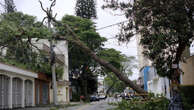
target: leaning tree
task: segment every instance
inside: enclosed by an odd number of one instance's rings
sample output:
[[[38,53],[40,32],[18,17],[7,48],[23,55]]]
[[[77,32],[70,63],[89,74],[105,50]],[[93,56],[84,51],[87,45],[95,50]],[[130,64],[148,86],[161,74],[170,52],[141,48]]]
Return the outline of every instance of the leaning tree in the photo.
[[[136,64],[134,64],[135,62],[135,57],[128,57],[120,53],[122,52],[118,51],[114,50],[116,49],[104,49],[100,51],[97,55],[101,58],[107,61],[117,68],[118,69],[123,72],[126,77],[127,77],[133,74],[132,70],[136,68]],[[127,85],[116,77],[111,71],[106,69],[107,68],[102,67],[103,72],[101,74],[105,76],[105,85],[109,88],[106,91],[106,98],[107,96],[111,90],[115,92],[121,92],[129,85]],[[104,73],[106,74],[103,74]]]
[[[65,36],[61,35],[56,35],[56,39],[61,40],[59,39],[64,40],[66,40],[74,44],[75,45],[80,47],[80,51],[81,50],[85,53],[86,53],[93,59],[101,65],[113,72],[119,79],[120,80],[121,80],[126,84],[128,85],[136,91],[136,92],[141,93],[146,93],[146,91],[145,91],[137,85],[134,83],[127,77],[121,72],[111,64],[108,62],[98,57],[95,52],[94,52],[86,45],[79,39],[78,39],[79,37],[72,29],[67,23],[62,23],[56,20],[56,16],[52,16],[54,15],[48,10],[44,9],[42,2],[40,2],[42,10],[47,14],[47,18],[51,19],[55,26],[56,26],[56,25],[65,27],[65,30],[62,32],[66,33]],[[56,0],[53,0],[53,3],[51,4],[55,4]],[[55,6],[53,5],[51,5],[50,9],[53,9],[51,8]]]
[[[128,22],[121,27],[121,32],[118,36],[120,40],[125,41],[129,40],[133,36],[137,34],[141,34],[140,44],[143,46],[144,50],[143,54],[147,57],[153,61],[153,65],[157,68],[157,73],[162,76],[166,76],[172,80],[172,84],[179,85],[179,79],[181,73],[182,73],[180,68],[179,63],[184,60],[183,54],[185,49],[190,46],[193,40],[194,36],[194,0],[135,0],[132,2],[129,0],[126,2],[120,2],[117,0],[103,0],[107,3],[102,8],[110,8],[116,10],[118,9],[124,12]]]
[[[96,5],[94,0],[77,0],[75,8],[76,16],[78,16],[85,19],[95,19],[97,15],[96,14]],[[84,93],[86,97],[87,99],[88,97],[87,93],[87,89],[90,89],[88,88],[87,87],[88,83],[87,85],[87,80],[91,79],[88,77],[86,77],[91,75],[88,75],[92,73],[87,73],[85,70],[88,70],[89,65],[91,64],[91,60],[85,60],[83,61],[85,62],[81,65],[83,65],[82,70],[84,70],[83,72],[85,72],[84,74],[80,75],[80,79],[83,79],[80,81],[84,83],[82,85],[83,87],[81,88],[85,88],[84,91],[85,91]],[[87,44],[91,44],[93,45],[94,45],[96,44],[94,42],[91,41],[90,43],[88,41],[92,40],[90,39],[95,39],[95,36],[91,35],[87,37],[85,37],[85,41],[87,41],[86,43],[90,48],[91,46]],[[79,70],[79,67],[77,67],[77,70]],[[97,42],[100,40],[96,40]],[[92,49],[93,51],[95,50],[93,49]],[[86,57],[83,53],[82,55],[84,55]],[[84,58],[82,57],[81,57],[82,59]],[[87,30],[89,31],[88,28]],[[95,33],[95,28],[94,31]],[[91,43],[94,43],[95,44],[93,44]],[[97,75],[96,78],[97,80]],[[90,59],[90,57],[88,58]]]
[[[89,87],[90,83],[94,83],[93,87],[95,87],[96,78],[97,80],[97,75],[94,75],[94,72],[98,71],[98,66],[88,54],[82,51],[81,51],[79,46],[75,46],[73,43],[69,42],[68,46],[69,56],[69,61],[70,69],[69,67],[70,73],[71,75],[76,73],[76,75],[77,77],[79,73],[79,77],[78,79],[80,82],[79,86],[81,86],[80,88],[83,96],[84,95],[87,98],[89,98],[89,94],[88,93],[92,94],[91,87]],[[105,40],[106,42],[106,38],[102,37],[95,31],[95,27],[94,23],[90,20],[88,19],[84,19],[79,17],[67,15],[62,18],[61,22],[64,23],[68,24],[73,30],[75,33],[79,35],[78,38],[80,40],[87,45],[90,49],[96,53],[100,53],[99,52],[102,48],[104,45]],[[63,26],[57,26],[56,30],[58,33],[59,34],[65,36],[66,34],[65,32],[64,34],[65,27]]]

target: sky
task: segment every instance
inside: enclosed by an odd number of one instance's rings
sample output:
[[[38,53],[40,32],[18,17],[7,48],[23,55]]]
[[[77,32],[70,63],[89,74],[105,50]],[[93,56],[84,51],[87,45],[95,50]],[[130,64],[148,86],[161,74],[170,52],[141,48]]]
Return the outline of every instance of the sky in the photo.
[[[124,54],[128,56],[135,56],[137,59],[137,50],[136,41],[134,37],[128,44],[124,43],[119,43],[115,37],[114,39],[115,36],[118,32],[118,26],[111,26],[113,27],[106,28],[98,31],[100,35],[107,38],[108,40],[109,41],[105,43],[105,47],[108,48],[113,48],[122,52],[122,54]],[[96,23],[97,29],[113,24],[124,21],[126,20],[124,16],[114,16],[114,14],[122,14],[121,12],[117,12],[115,13],[110,10],[106,9],[106,10],[101,9],[101,7],[104,3],[103,0],[97,0],[97,17],[99,17],[95,20],[93,21]],[[38,21],[43,21],[41,20],[45,17],[45,13],[41,10],[40,3],[39,4],[38,0],[14,0],[15,6],[16,4],[17,11],[20,11],[26,14],[36,16]],[[56,5],[53,9],[55,14],[56,12],[57,14],[57,19],[59,20],[65,15],[75,15],[75,11],[74,11],[76,0],[56,0]],[[48,2],[51,0],[41,0],[43,3],[43,5],[45,8],[50,5],[51,2]],[[129,79],[136,79],[138,76],[139,75],[135,74]],[[0,0],[1,4],[4,0]]]

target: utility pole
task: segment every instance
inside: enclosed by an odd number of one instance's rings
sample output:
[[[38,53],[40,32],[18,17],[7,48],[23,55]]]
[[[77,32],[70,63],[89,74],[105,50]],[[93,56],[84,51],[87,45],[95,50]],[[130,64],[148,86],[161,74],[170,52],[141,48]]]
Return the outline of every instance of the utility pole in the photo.
[[[50,41],[50,60],[51,60],[50,62],[52,74],[52,79],[53,95],[53,99],[54,105],[58,105],[57,92],[57,85],[56,80],[55,65],[56,67],[55,62],[55,55],[54,48],[55,46],[53,40],[53,36],[52,34]],[[42,2],[39,0],[40,6],[41,4],[41,9],[45,12],[47,16],[43,18],[42,23],[42,25],[47,18],[48,22],[48,28],[51,33],[52,33],[51,25],[51,21],[53,16],[52,9],[56,4],[56,0],[49,0],[52,2],[49,8],[45,9],[44,8]],[[56,16],[55,14],[54,19]]]
[[[53,93],[53,99],[54,105],[58,105],[57,98],[57,87],[56,80],[55,65],[55,55],[54,48],[55,46],[53,42],[53,37],[51,37],[50,42],[50,55],[51,63],[50,61],[52,74],[52,79]],[[52,32],[51,27],[51,20],[48,16],[48,28],[50,32]],[[51,11],[50,11],[51,13],[53,12]]]

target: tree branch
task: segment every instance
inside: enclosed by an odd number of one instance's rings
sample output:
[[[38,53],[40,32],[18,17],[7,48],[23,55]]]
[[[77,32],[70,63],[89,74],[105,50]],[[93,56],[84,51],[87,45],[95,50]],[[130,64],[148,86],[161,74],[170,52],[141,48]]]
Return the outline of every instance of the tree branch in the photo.
[[[28,35],[28,39],[27,42],[32,46],[38,50],[39,52],[43,50],[40,49],[35,45],[31,42],[31,37],[30,39]]]
[[[40,6],[41,4],[41,8],[46,14],[47,12],[44,8],[42,2],[39,0]]]
[[[50,6],[49,11],[53,10],[52,9],[56,4],[56,0],[54,0],[53,1]],[[52,0],[51,0],[51,1],[52,1]]]

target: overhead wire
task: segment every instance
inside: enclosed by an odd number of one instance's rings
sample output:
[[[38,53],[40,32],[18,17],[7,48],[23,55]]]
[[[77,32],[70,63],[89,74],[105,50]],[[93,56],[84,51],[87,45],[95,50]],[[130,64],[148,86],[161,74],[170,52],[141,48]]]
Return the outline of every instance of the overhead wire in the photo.
[[[123,23],[128,22],[128,20],[124,20],[126,21],[123,21],[113,24],[103,27],[96,29],[97,31],[102,30],[107,28],[112,27],[116,25],[122,24]]]
[[[103,27],[96,29],[98,32],[98,30],[102,30],[113,26],[118,25],[123,23],[128,22],[128,20],[124,20],[126,21],[123,21],[113,24]],[[106,38],[109,39],[107,40],[116,39],[116,37],[115,37]],[[137,48],[135,47],[126,47],[129,48]],[[135,40],[134,38],[133,41]],[[110,43],[109,42],[109,44],[110,44]]]

